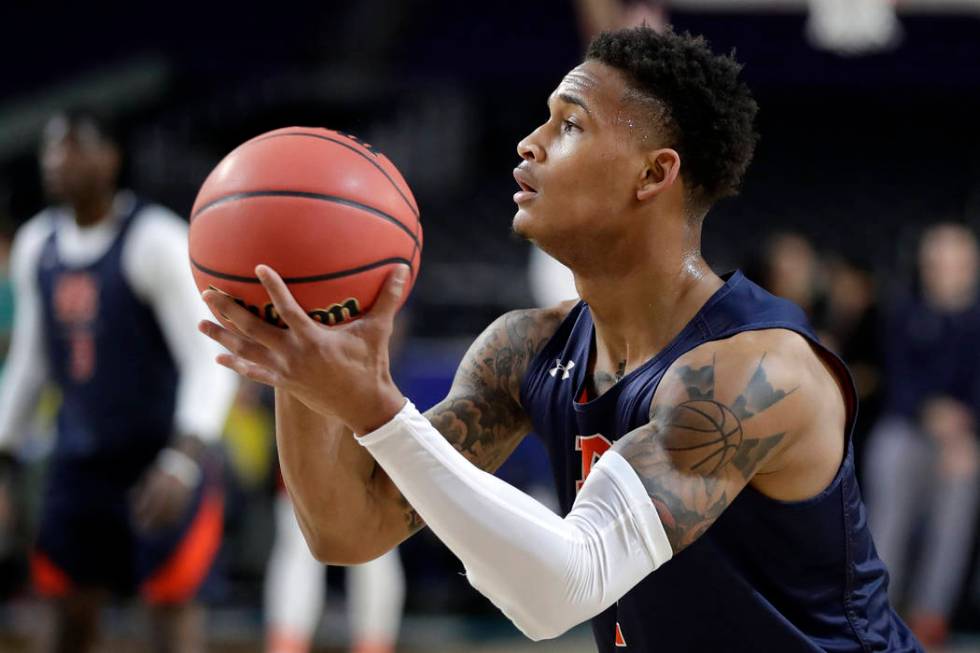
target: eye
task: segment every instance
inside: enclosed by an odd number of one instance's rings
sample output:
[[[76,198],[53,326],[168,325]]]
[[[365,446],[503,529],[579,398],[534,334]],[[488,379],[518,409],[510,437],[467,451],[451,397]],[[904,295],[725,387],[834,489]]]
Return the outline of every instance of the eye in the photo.
[[[561,125],[561,130],[563,134],[568,134],[575,130],[581,130],[580,126],[571,121],[567,119],[563,119]]]

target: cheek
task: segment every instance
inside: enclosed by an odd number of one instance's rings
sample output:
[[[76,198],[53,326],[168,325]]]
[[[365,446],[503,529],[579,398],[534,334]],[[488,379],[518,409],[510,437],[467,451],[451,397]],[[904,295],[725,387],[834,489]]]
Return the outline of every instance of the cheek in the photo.
[[[576,202],[582,210],[594,214],[598,212],[605,213],[618,212],[625,209],[630,195],[630,189],[626,181],[626,174],[618,160],[613,157],[591,155],[577,160],[569,172],[566,196]]]
[[[549,154],[554,174],[565,189],[578,193],[598,187],[609,187],[617,175],[618,161],[615,155],[601,150],[599,144],[585,141],[555,147]]]

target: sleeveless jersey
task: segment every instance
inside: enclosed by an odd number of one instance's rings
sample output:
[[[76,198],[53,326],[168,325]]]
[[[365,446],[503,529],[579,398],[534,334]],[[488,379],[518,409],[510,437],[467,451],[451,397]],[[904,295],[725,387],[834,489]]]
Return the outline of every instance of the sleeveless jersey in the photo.
[[[848,404],[846,455],[832,483],[818,495],[800,502],[777,501],[747,485],[706,533],[591,621],[599,652],[798,652],[919,651],[917,642],[887,602],[888,575],[874,548],[856,480],[850,434],[856,414],[856,391],[843,363],[820,345],[798,306],[771,295],[736,271],[665,348],[595,400],[580,404],[595,330],[587,304],[578,303],[530,365],[521,386],[521,401],[550,454],[563,513],[570,511],[578,488],[600,455],[617,439],[649,422],[650,404],[661,379],[673,362],[701,344],[753,330],[780,328],[796,332],[822,351],[835,368]]]
[[[106,479],[127,484],[135,480],[168,441],[172,433],[178,375],[176,367],[152,309],[132,292],[122,269],[123,244],[143,204],[136,201],[127,215],[123,217],[115,240],[104,255],[88,265],[70,266],[60,259],[56,242],[58,233],[54,226],[41,251],[37,274],[46,352],[51,376],[62,393],[54,455],[56,462],[96,466]]]

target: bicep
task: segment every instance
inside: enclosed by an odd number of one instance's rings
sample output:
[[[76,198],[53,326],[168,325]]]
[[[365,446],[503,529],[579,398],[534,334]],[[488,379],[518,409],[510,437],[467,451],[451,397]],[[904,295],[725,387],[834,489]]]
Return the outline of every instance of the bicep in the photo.
[[[764,465],[786,445],[806,413],[800,409],[798,387],[787,382],[786,366],[760,353],[753,359],[735,354],[730,360],[713,355],[671,369],[654,401],[649,423],[623,437],[614,447],[630,464],[645,486],[660,515],[675,554],[692,543],[711,526]]]

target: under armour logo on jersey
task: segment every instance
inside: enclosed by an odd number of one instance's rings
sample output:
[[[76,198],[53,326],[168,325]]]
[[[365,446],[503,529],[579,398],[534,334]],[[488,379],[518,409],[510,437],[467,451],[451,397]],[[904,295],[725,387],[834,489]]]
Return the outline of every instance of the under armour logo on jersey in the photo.
[[[558,373],[562,372],[561,380],[569,379],[571,370],[575,365],[575,361],[569,360],[567,364],[562,364],[560,359],[556,359],[556,366],[548,372],[553,377],[557,377]]]

